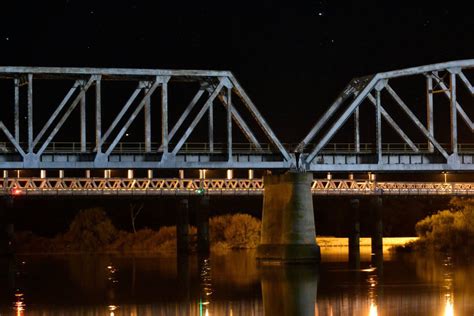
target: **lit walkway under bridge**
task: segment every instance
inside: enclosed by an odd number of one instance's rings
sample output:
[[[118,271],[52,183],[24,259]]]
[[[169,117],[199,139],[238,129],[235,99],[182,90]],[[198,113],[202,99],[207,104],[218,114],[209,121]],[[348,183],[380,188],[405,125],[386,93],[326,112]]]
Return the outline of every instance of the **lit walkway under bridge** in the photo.
[[[139,178],[130,179],[126,178],[5,178],[0,183],[0,195],[8,195],[20,197],[39,196],[163,196],[186,195],[262,195],[264,191],[264,184],[262,179],[217,179]],[[474,182],[402,182],[398,181],[384,182],[362,180],[314,179],[311,188],[313,195],[330,196],[338,196],[389,195],[393,196],[414,195],[474,195]]]

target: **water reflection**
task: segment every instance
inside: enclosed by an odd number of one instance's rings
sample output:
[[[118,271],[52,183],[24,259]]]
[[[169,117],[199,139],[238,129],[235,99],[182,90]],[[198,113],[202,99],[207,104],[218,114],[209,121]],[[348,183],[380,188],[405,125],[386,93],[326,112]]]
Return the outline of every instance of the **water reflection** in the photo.
[[[446,303],[445,309],[444,316],[454,316],[454,301],[453,278],[453,264],[451,256],[447,255],[443,261],[443,271],[444,287],[445,291],[444,295]]]
[[[368,289],[369,309],[369,316],[378,316],[377,299],[378,283],[379,279],[376,268],[371,268],[373,269],[367,269],[369,270],[367,276]]]
[[[349,267],[347,259],[338,261],[333,260],[323,261],[319,267],[302,265],[257,266],[254,255],[250,252],[234,253],[208,257],[157,258],[153,257],[94,256],[23,257],[14,264],[0,260],[0,314],[37,316],[62,315],[210,315],[412,315],[474,315],[474,266],[469,262],[457,262],[451,256],[433,257],[425,255],[394,256],[385,261],[382,270],[374,264],[381,260],[361,260],[359,271]]]
[[[210,260],[208,256],[199,257],[199,262],[200,284],[200,295],[198,305],[199,303],[199,316],[204,315],[208,316],[209,314],[210,305],[211,301],[211,297],[213,293],[212,283],[211,270]]]
[[[14,296],[15,296],[15,300],[13,305],[13,309],[15,312],[15,313],[17,316],[24,315],[24,310],[25,312],[26,305],[24,301],[24,293],[17,291]]]
[[[264,309],[264,315],[314,315],[317,292],[318,280],[318,270],[316,265],[303,265],[259,266]]]

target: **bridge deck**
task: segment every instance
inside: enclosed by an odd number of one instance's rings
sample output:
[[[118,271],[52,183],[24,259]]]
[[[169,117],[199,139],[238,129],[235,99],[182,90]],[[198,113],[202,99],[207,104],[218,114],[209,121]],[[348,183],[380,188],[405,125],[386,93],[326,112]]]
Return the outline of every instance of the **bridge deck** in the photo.
[[[0,195],[7,195],[23,197],[34,196],[167,196],[204,194],[213,195],[262,195],[264,191],[263,179],[179,179],[175,178],[161,179],[136,178],[132,179],[122,178],[5,178],[0,184]],[[313,195],[332,196],[390,195],[394,196],[413,195],[437,195],[441,196],[460,195],[474,195],[474,182],[378,182],[354,180],[337,180],[315,179],[311,188]]]

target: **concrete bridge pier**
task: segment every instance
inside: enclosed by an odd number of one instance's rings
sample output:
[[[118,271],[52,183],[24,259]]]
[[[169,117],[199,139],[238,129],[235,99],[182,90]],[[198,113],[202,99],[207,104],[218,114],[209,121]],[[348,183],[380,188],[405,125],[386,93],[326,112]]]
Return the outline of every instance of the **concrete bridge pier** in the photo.
[[[178,256],[183,255],[187,255],[189,251],[189,203],[188,199],[181,199],[178,201],[177,210],[176,232],[177,238],[177,250]]]
[[[305,173],[289,172],[282,175],[266,175],[264,179],[265,191],[264,191],[261,238],[261,242],[257,249],[257,259],[262,262],[269,261],[292,262],[318,262],[320,259],[320,250],[315,238],[315,226],[313,205],[313,201],[311,191],[311,185],[313,177],[311,173]]]
[[[198,253],[203,254],[208,254],[210,250],[209,224],[210,199],[209,195],[204,195],[199,200],[196,218],[197,218],[197,247]]]
[[[350,201],[351,211],[351,218],[352,218],[350,226],[349,237],[349,264],[352,268],[356,269],[360,269],[360,203],[359,199],[353,199]]]

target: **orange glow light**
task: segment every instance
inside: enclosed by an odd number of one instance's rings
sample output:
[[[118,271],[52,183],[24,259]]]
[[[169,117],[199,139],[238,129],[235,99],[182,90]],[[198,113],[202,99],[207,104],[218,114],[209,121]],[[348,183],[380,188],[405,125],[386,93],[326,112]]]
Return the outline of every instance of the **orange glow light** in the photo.
[[[13,196],[14,195],[17,196],[23,194],[23,191],[22,190],[18,188],[13,188],[11,192]]]

